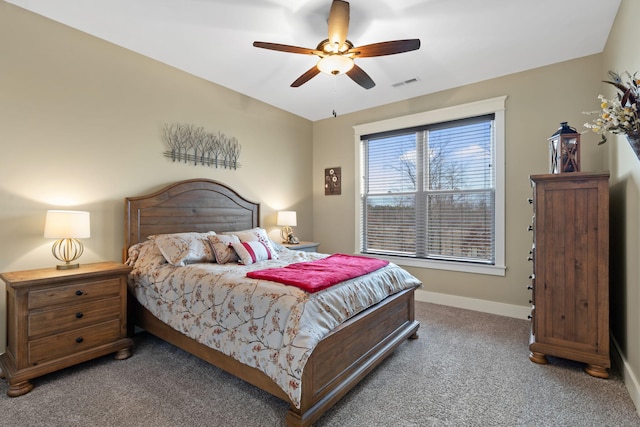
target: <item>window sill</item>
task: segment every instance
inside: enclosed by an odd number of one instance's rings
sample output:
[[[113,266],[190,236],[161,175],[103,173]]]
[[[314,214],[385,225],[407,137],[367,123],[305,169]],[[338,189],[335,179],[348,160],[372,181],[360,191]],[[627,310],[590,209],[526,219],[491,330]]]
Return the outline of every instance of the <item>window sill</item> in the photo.
[[[490,275],[501,276],[505,276],[506,272],[506,266],[488,265],[476,264],[461,262],[443,261],[408,258],[383,255],[360,254],[364,256],[372,256],[392,262],[400,266],[415,267],[419,268],[445,270],[451,271]]]

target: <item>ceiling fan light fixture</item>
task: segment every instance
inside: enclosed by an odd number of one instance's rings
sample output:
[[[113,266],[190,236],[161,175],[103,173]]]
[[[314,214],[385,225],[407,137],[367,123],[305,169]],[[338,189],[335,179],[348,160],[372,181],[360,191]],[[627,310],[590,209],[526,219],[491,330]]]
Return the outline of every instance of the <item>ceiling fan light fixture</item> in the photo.
[[[353,59],[349,57],[340,55],[329,55],[320,59],[316,67],[322,72],[331,75],[335,75],[342,74],[346,73],[352,69],[354,65]]]

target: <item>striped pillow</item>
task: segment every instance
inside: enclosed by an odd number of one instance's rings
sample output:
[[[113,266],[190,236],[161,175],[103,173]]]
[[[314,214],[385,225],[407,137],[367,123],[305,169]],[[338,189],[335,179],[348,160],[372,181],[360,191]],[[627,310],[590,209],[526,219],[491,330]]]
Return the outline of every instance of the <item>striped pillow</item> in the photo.
[[[279,257],[273,246],[269,237],[265,229],[258,227],[254,227],[256,228],[246,230],[226,232],[221,233],[227,235],[236,235],[241,242],[258,241],[264,243],[271,253],[271,259],[279,259]]]
[[[273,258],[272,252],[270,250],[262,241],[251,241],[247,242],[231,243],[231,245],[238,255],[241,264],[248,265],[262,261],[269,260]]]

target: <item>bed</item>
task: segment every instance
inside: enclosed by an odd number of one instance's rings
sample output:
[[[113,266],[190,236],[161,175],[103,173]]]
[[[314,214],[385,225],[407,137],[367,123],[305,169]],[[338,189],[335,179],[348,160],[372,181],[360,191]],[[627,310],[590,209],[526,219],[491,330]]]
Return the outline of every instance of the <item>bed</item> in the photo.
[[[294,397],[261,366],[255,367],[242,362],[209,344],[167,324],[137,299],[130,280],[129,330],[132,335],[136,326],[192,354],[289,403],[290,407],[285,420],[288,426],[310,426],[407,339],[416,339],[419,324],[414,317],[414,291],[421,284],[406,272],[415,282],[408,280],[401,289],[339,323],[314,344],[311,351],[304,358],[303,370],[299,371],[299,388]],[[207,179],[192,179],[171,184],[153,194],[125,198],[125,260],[130,254],[130,248],[143,245],[152,236],[174,233],[204,233],[214,230],[217,234],[259,228],[260,205],[244,198],[226,185]],[[302,252],[285,250],[281,258],[290,260],[305,256]],[[311,254],[305,260],[322,258],[327,255]],[[296,290],[291,293],[298,295],[303,291]]]

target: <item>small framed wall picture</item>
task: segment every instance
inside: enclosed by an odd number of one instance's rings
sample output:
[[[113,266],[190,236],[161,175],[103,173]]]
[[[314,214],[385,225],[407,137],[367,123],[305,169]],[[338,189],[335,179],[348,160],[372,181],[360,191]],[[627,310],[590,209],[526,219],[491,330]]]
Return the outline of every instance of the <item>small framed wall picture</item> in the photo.
[[[341,167],[334,167],[330,168],[325,168],[325,178],[324,182],[325,188],[325,195],[341,195]]]

